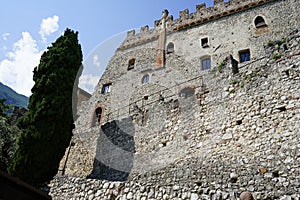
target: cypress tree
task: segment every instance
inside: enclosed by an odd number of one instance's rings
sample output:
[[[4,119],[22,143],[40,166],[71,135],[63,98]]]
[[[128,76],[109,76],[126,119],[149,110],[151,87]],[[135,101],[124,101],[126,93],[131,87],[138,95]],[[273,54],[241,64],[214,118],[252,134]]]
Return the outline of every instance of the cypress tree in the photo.
[[[30,97],[28,106],[29,110],[28,114],[19,121],[19,127],[23,130],[17,141],[17,151],[13,160],[9,168],[9,173],[20,178],[25,181],[37,187],[40,187],[49,182],[57,172],[59,164],[70,141],[72,134],[73,125],[72,104],[72,92],[77,73],[81,66],[82,58],[81,46],[78,41],[78,33],[66,28],[63,35],[58,38],[42,55],[38,67],[35,67],[33,78],[35,84],[32,89],[32,94]]]

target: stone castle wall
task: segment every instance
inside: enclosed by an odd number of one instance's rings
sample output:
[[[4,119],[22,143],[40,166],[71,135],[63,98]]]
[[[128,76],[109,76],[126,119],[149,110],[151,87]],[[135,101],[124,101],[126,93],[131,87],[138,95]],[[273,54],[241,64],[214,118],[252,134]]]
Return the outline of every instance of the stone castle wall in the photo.
[[[297,10],[298,8],[297,1],[281,1],[275,0],[260,1],[252,0],[245,1],[233,0],[233,1],[217,3],[214,7],[205,8],[205,5],[198,5],[196,13],[190,13],[186,10],[180,12],[180,18],[173,21],[167,20],[167,32],[168,30],[167,42],[174,41],[176,50],[180,55],[184,55],[186,60],[191,62],[193,58],[214,54],[220,52],[228,52],[233,53],[233,57],[237,57],[237,51],[247,48],[251,49],[253,53],[253,58],[259,58],[260,54],[265,52],[258,52],[260,44],[265,42],[272,37],[272,39],[280,39],[290,32],[294,27],[299,26]],[[129,31],[126,39],[119,49],[123,51],[130,51],[135,48],[147,48],[151,47],[156,48],[156,43],[161,27],[157,25],[154,28],[149,30],[142,27],[140,33],[134,34],[134,31]],[[265,18],[268,27],[259,29],[255,28],[254,23],[255,16],[261,16]],[[209,42],[210,48],[204,49],[200,48],[200,39],[203,37],[209,37]],[[222,61],[216,58],[215,63]],[[291,14],[286,18],[287,13]]]
[[[241,68],[239,74],[233,76],[228,64],[222,71],[212,71],[205,76],[207,86],[205,94],[199,99],[195,97],[184,98],[173,101],[159,102],[148,109],[152,111],[157,109],[169,111],[167,115],[163,112],[156,112],[156,118],[166,118],[156,131],[153,125],[154,118],[148,117],[142,125],[134,124],[134,133],[128,129],[124,131],[134,135],[135,152],[130,174],[126,182],[89,179],[81,178],[63,177],[57,178],[52,182],[53,186],[50,194],[56,199],[175,199],[236,199],[242,191],[250,190],[256,199],[300,199],[299,189],[300,177],[299,164],[300,148],[299,143],[300,95],[300,67],[300,32],[292,35],[287,42],[288,50],[284,50],[282,45],[271,45],[267,49],[270,53],[266,58],[249,63]],[[274,56],[278,53],[282,53],[282,57],[276,60]],[[123,146],[114,142],[116,139],[110,139],[117,146]],[[80,160],[69,160],[78,164]],[[125,128],[119,121],[119,128]]]
[[[203,18],[210,18],[210,13],[230,11],[235,7],[235,11],[206,21],[192,22],[199,20],[203,7],[199,6],[197,12],[187,15],[189,11],[181,12],[181,18],[173,21],[170,16],[156,22],[154,29],[143,28],[143,32],[138,34],[129,31],[128,37],[116,52],[99,82],[95,91],[91,98],[81,106],[71,145],[61,162],[59,175],[52,183],[51,195],[55,198],[77,199],[236,199],[242,191],[248,190],[254,194],[256,199],[300,198],[298,190],[300,181],[299,160],[300,77],[299,76],[300,52],[299,13],[299,1],[294,0],[280,1],[269,1],[244,1],[216,2],[215,7],[206,9]],[[157,49],[161,46],[162,36],[162,23],[166,23],[165,45],[172,41],[175,46],[174,53],[165,53],[164,67],[157,67],[157,56],[162,54]],[[233,75],[229,55],[238,60],[239,50],[250,49],[251,60],[238,64],[239,73]],[[212,68],[208,70],[201,70],[201,58],[211,57]],[[267,25],[261,28],[255,28],[253,20],[258,16],[263,16]],[[102,108],[100,125],[91,123],[95,120],[95,108]],[[102,90],[103,84],[112,84],[110,93],[103,94]],[[203,37],[208,38],[209,46],[202,49],[200,44]],[[142,79],[145,75],[149,75],[149,83],[143,84]],[[135,59],[132,69],[127,68],[130,59]],[[144,41],[147,34],[152,35],[155,39]],[[138,38],[140,43],[133,42]]]
[[[201,69],[201,59],[210,56],[212,68],[220,65],[228,55],[233,55],[234,59],[239,60],[239,51],[249,49],[250,53],[251,59],[255,60],[265,56],[264,46],[270,41],[280,41],[296,27],[299,27],[299,23],[297,11],[299,4],[297,0],[289,0],[287,1],[274,1],[246,11],[237,13],[185,30],[173,32],[166,36],[166,46],[169,42],[173,42],[175,46],[175,51],[174,55],[167,54],[165,68],[158,70],[155,69],[156,52],[158,45],[158,41],[156,40],[126,49],[119,49],[109,63],[106,70],[100,80],[92,98],[82,110],[81,115],[86,116],[77,122],[79,127],[87,129],[90,128],[92,114],[97,105],[102,105],[105,110],[103,121],[108,121],[107,118],[113,119],[119,115],[128,116],[130,100],[136,91],[144,87],[141,81],[142,77],[147,73],[150,77],[150,84],[155,84],[159,87],[171,88],[175,85],[174,81],[178,84],[190,79],[201,76],[208,72]],[[253,20],[258,16],[263,16],[268,26],[261,29],[255,28]],[[112,83],[112,90],[110,94],[106,95],[101,94],[102,85],[108,83]],[[202,48],[199,41],[204,37],[208,37],[209,48]],[[135,59],[134,70],[127,71],[128,63],[131,58]],[[144,32],[131,36],[142,41]],[[178,94],[180,87],[171,90],[172,94]],[[235,5],[234,1],[224,3],[225,5],[230,4]],[[152,94],[147,91],[142,96]],[[91,118],[86,118],[89,114]],[[148,31],[152,33],[152,29]]]

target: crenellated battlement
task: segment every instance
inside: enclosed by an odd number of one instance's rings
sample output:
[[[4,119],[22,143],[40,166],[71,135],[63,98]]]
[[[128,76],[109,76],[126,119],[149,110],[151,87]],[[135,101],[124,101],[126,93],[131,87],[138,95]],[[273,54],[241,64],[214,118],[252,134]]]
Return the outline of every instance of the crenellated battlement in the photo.
[[[206,7],[206,4],[204,3],[196,5],[196,11],[190,14],[188,9],[183,10],[179,12],[179,18],[173,19],[172,15],[167,16],[165,20],[167,31],[167,33],[183,30],[189,28],[222,18],[236,13],[241,12],[272,2],[282,0],[229,0],[228,2],[224,2],[224,0],[214,0],[214,6],[210,7]],[[129,48],[152,41],[158,38],[159,31],[161,28],[162,22],[162,18],[154,21],[154,27],[150,29],[148,25],[141,27],[140,32],[136,34],[134,30],[128,31],[127,38],[119,48],[118,50],[121,50]]]
[[[225,0],[214,0],[214,5],[213,7],[209,7],[207,8],[205,4],[196,5],[196,12],[189,14],[188,8],[182,11],[180,11],[179,15],[179,19],[174,20],[172,24],[172,31],[180,30],[184,29],[205,23],[230,15],[250,9],[260,6],[264,4],[269,3],[275,1],[279,1],[277,0],[233,0],[226,2],[223,1]]]

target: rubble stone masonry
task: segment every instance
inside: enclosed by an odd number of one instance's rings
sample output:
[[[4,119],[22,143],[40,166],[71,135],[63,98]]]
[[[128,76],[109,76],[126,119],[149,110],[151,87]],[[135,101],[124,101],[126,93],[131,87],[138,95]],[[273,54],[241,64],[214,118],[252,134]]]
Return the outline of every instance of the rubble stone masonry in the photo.
[[[300,46],[299,16],[300,0],[234,0],[227,2],[215,1],[215,6],[208,8],[203,5],[197,5],[197,12],[189,14],[188,10],[180,11],[180,19],[174,19],[164,10],[162,20],[155,20],[154,28],[142,27],[140,33],[129,31],[128,36],[111,59],[91,98],[82,104],[78,111],[79,116],[70,146],[61,162],[58,174],[50,184],[50,194],[53,199],[150,199],[239,199],[241,193],[248,190],[255,199],[300,199]],[[156,49],[164,44],[165,48],[163,54]],[[161,65],[157,67],[157,58],[162,59]],[[234,63],[238,64],[237,69],[233,70]]]

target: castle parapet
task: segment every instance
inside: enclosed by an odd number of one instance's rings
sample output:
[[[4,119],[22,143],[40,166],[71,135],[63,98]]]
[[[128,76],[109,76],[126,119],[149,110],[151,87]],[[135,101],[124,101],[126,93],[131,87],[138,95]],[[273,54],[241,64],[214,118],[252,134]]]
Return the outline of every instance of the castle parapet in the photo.
[[[159,27],[160,27],[162,23],[162,19],[158,20],[155,20],[154,23],[154,28],[159,29]],[[167,16],[165,20],[166,24],[170,24],[173,20],[173,15],[169,15],[171,16]]]
[[[224,2],[224,0],[214,0],[214,5],[216,5]]]
[[[179,12],[180,19],[187,19],[189,16],[189,10],[187,9],[184,10]]]
[[[149,31],[149,26],[147,25],[140,28],[140,33],[143,33]]]
[[[138,33],[135,32],[135,30],[128,31],[127,33],[127,37],[119,47],[117,50],[123,50],[136,46],[149,42],[156,40],[158,37],[158,32],[155,28],[149,29],[149,26],[147,25],[140,28],[140,32]]]
[[[202,10],[206,9],[206,5],[207,4],[204,3],[196,5],[196,12],[200,12]]]
[[[225,3],[224,0],[214,0],[214,6],[210,7],[206,7],[206,3],[196,5],[196,12],[190,14],[188,9],[183,10],[179,12],[179,18],[174,20],[172,15],[166,15],[164,19],[166,23],[167,31],[169,33],[189,28],[198,25],[202,24],[230,15],[250,9],[260,6],[267,3],[278,1],[281,0],[231,0]],[[140,28],[140,33],[137,34],[133,31],[129,31],[127,34],[127,38],[119,48],[119,50],[125,49],[148,42],[157,39],[159,30],[161,27],[163,17],[160,19],[154,21],[154,27],[150,29],[148,25]],[[163,13],[167,11],[168,10],[164,10]]]
[[[226,16],[247,10],[268,3],[276,1],[280,1],[278,0],[231,0],[227,2],[224,2],[224,0],[214,0],[214,6],[206,8],[206,4],[205,3],[197,5],[196,6],[196,11],[195,13],[191,13],[189,14],[187,9],[179,12],[179,19],[174,20],[172,24],[171,25],[171,31],[176,31],[188,28],[197,25],[209,22],[210,21],[216,20],[222,17]]]
[[[127,38],[129,38],[135,35],[135,30],[131,30],[127,32]]]

